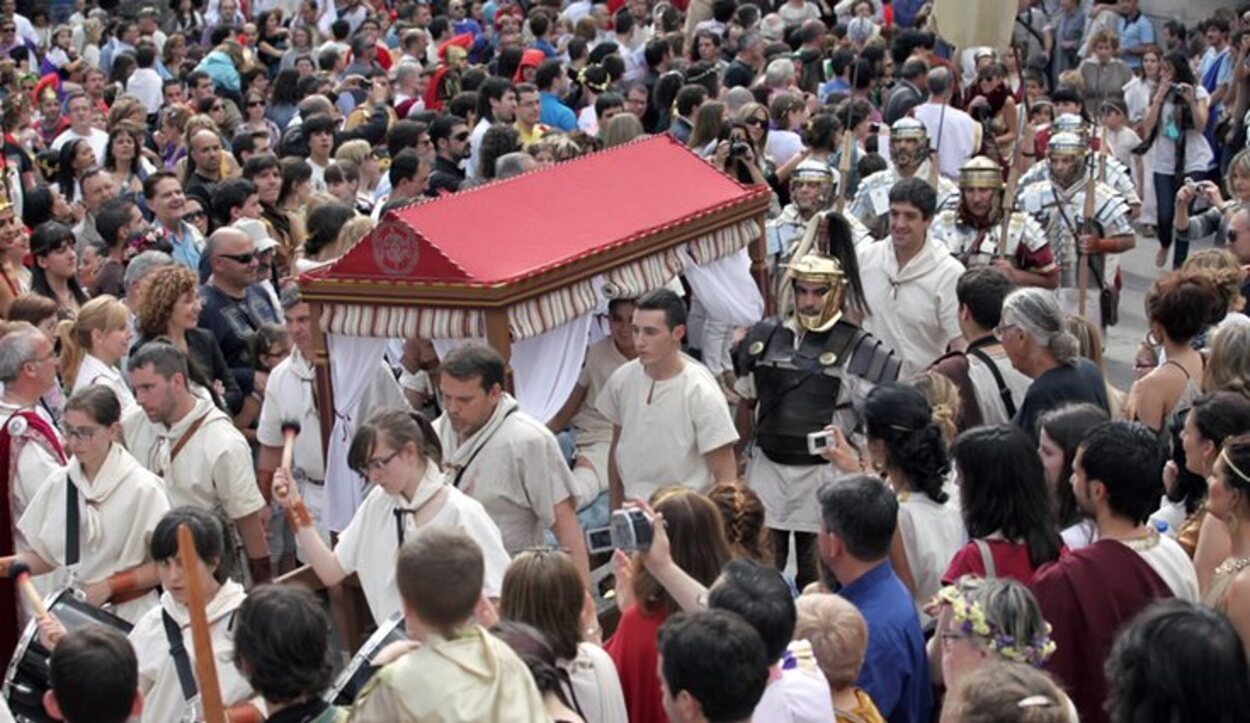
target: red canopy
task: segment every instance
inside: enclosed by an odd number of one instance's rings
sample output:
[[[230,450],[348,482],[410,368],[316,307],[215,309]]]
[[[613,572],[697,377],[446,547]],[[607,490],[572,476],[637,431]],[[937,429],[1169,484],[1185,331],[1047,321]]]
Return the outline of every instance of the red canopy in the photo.
[[[312,299],[324,292],[342,301],[340,293],[352,289],[351,296],[389,295],[386,287],[404,286],[403,299],[392,299],[392,303],[418,303],[465,294],[463,301],[506,303],[529,295],[518,285],[570,271],[583,278],[631,256],[630,250],[649,238],[700,235],[731,222],[759,216],[767,208],[768,189],[740,185],[666,135],[629,144],[552,167],[427,202],[419,202],[388,214],[382,223],[337,262],[306,274],[300,282]],[[420,288],[432,295],[412,294]]]

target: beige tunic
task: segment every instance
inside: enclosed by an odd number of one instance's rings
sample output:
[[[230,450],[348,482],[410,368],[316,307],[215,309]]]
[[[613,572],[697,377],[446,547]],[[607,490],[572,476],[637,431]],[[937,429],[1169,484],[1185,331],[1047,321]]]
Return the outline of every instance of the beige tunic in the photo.
[[[80,532],[80,560],[70,568],[71,579],[80,587],[105,580],[113,574],[150,562],[150,538],[155,526],[170,508],[163,481],[144,468],[119,444],[114,444],[93,482],[83,476],[81,464],[74,458],[67,469],[50,480],[33,499],[18,523],[33,551],[46,561],[58,566],[65,566],[66,540],[67,477],[78,487]],[[157,594],[153,591],[147,595],[114,607],[113,612],[133,623],[157,603]]]
[[[459,440],[446,414],[436,420],[434,426],[442,444],[448,468],[448,481],[481,503],[500,530],[505,548],[511,556],[528,547],[545,546],[545,532],[555,524],[554,506],[572,497],[573,483],[571,472],[551,432],[539,421],[519,410],[516,399],[504,393],[491,419],[482,428],[465,440]]]
[[[126,443],[136,459],[148,469],[163,478],[172,506],[192,505],[205,510],[223,509],[230,518],[237,520],[262,509],[266,505],[257,485],[251,452],[246,440],[227,416],[209,401],[200,398],[190,413],[170,427],[150,421],[141,407],[136,406],[125,415],[122,422]],[[205,419],[171,462],[171,451],[201,416]]]

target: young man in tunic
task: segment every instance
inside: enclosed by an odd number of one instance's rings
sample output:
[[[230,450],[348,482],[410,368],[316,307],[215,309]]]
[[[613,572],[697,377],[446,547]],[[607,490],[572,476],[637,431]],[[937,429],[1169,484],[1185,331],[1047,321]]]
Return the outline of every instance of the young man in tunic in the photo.
[[[253,584],[267,581],[271,576],[268,546],[261,519],[266,505],[258,487],[248,444],[229,417],[208,399],[196,397],[188,387],[188,360],[184,353],[165,342],[149,342],[130,358],[129,371],[137,402],[122,420],[126,445],[141,464],[164,479],[173,506],[190,505],[208,511],[220,509],[234,522],[247,553],[248,570]]]
[[[647,499],[662,486],[679,485],[702,491],[716,483],[736,480],[738,473],[733,445],[739,440],[725,398],[710,371],[681,352],[681,342],[686,333],[686,307],[675,292],[661,288],[640,297],[633,318],[634,341],[639,357],[620,367],[608,381],[597,402],[598,410],[613,423],[613,441],[609,462],[611,509],[619,509],[626,498]]]
[[[1053,626],[1057,650],[1047,666],[1071,695],[1083,721],[1105,723],[1109,719],[1103,706],[1108,688],[1103,665],[1118,630],[1157,599],[1174,597],[1197,602],[1198,584],[1193,564],[1178,543],[1145,524],[1158,503],[1163,461],[1155,434],[1141,423],[1118,421],[1103,423],[1089,432],[1074,456],[1072,484],[1079,505],[1098,527],[1098,541],[1039,570],[1032,587],[1046,620]]]
[[[546,530],[552,531],[559,545],[567,550],[589,585],[589,560],[584,536],[575,514],[572,474],[551,432],[542,423],[520,410],[517,400],[503,389],[506,363],[496,351],[481,343],[469,342],[451,351],[442,362],[439,382],[445,412],[433,424],[442,445],[447,481],[480,502],[499,528],[509,556],[529,547],[546,545]]]

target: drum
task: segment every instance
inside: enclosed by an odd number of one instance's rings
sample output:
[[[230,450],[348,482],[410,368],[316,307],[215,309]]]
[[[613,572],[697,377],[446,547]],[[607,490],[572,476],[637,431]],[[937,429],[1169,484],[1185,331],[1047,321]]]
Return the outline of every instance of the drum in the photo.
[[[379,668],[372,665],[372,661],[380,651],[392,643],[408,639],[401,613],[396,613],[376,630],[365,643],[338,677],[324,698],[328,702],[339,707],[350,707],[363,689]]]
[[[23,633],[7,670],[1,692],[16,720],[32,723],[52,723],[53,719],[47,715],[43,707],[43,696],[50,686],[49,662],[50,652],[40,643],[37,622],[31,619]],[[132,627],[130,623],[110,613],[90,605],[72,589],[68,588],[58,592],[49,599],[47,608],[62,624],[70,632],[95,624],[105,625],[128,634]]]

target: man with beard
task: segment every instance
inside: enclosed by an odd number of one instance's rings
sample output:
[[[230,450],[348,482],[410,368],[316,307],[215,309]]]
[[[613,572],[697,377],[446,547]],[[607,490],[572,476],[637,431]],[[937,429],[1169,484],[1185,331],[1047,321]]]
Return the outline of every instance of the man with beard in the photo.
[[[435,198],[458,191],[465,178],[465,173],[460,166],[469,153],[469,140],[470,132],[464,119],[454,115],[442,115],[430,125],[429,136],[435,150],[435,160],[425,195]]]
[[[820,529],[820,510],[810,503],[818,490],[838,473],[809,447],[808,436],[833,424],[848,436],[861,424],[856,410],[875,384],[897,380],[901,361],[881,341],[844,317],[844,309],[859,310],[864,301],[849,226],[835,213],[821,227],[831,255],[812,252],[787,264],[795,305],[793,313],[755,323],[738,349],[738,379],[736,390],[741,396],[737,420],[742,440],[755,438],[747,453],[746,479],[764,503],[766,524],[771,532],[776,565],[784,570],[792,533],[795,538],[798,585],[817,579],[813,547]]]
[[[968,268],[990,265],[1000,269],[1009,276],[1015,285],[1054,288],[1058,285],[1058,272],[1049,243],[1042,229],[1032,217],[1020,212],[1011,212],[1005,243],[1001,243],[1004,223],[1002,210],[1004,185],[999,165],[983,155],[970,159],[959,171],[960,196],[957,207],[939,211],[930,229],[931,236],[943,243]]]
[[[507,78],[489,77],[478,88],[478,100],[477,113],[479,120],[470,135],[469,142],[470,152],[467,172],[470,177],[476,178],[478,156],[482,140],[490,126],[495,123],[510,123],[514,122],[517,103],[517,96],[515,87]]]
[[[835,173],[828,163],[808,158],[797,165],[790,179],[790,203],[784,207],[781,214],[767,223],[767,252],[774,273],[779,265],[787,263],[791,259],[796,247],[803,236],[809,221],[820,211],[829,206],[836,183]]]
[[[1060,295],[1070,313],[1076,310],[1072,299],[1079,295],[1079,258],[1090,264],[1089,287],[1092,301],[1087,301],[1087,313],[1095,313],[1101,290],[1114,283],[1114,270],[1109,271],[1106,254],[1119,254],[1135,247],[1135,236],[1131,225],[1129,208],[1121,195],[1086,171],[1087,144],[1079,135],[1060,132],[1049,139],[1047,177],[1022,188],[1015,207],[1032,216],[1051,241],[1060,276]],[[1111,320],[1103,317],[1102,324],[1104,328]],[[1085,199],[1088,193],[1094,194],[1090,203]]]
[[[1088,148],[1096,153],[1087,154],[1085,160],[1085,173],[1098,173],[1099,180],[1110,186],[1123,197],[1129,208],[1132,217],[1136,217],[1140,212],[1142,204],[1130,171],[1113,153],[1109,152],[1104,155],[1097,153],[1100,149],[1101,138],[1090,138],[1089,128],[1079,114],[1073,113],[1060,114],[1049,127],[1049,134],[1072,133],[1082,138]],[[1018,187],[1023,188],[1037,181],[1045,179],[1048,169],[1048,164],[1038,162],[1021,175]],[[1102,167],[1105,159],[1105,171]]]
[[[924,124],[914,118],[906,117],[895,122],[890,131],[889,150],[893,166],[868,176],[861,182],[849,210],[850,214],[867,226],[875,239],[885,238],[889,231],[890,191],[899,180],[910,178],[920,178],[936,186],[938,208],[944,207],[949,199],[957,195],[958,190],[953,182],[937,173],[935,168],[931,167],[935,161],[929,159],[930,150],[928,133]]]

